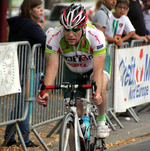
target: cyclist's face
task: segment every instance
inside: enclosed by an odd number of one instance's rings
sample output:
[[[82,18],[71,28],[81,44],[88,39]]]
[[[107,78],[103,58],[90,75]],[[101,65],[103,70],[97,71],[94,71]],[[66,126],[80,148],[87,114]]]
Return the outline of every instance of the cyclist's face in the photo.
[[[78,44],[78,43],[81,38],[82,34],[82,29],[84,33],[85,29],[86,29],[86,25],[84,25],[83,28],[82,27],[79,31],[75,32],[71,30],[69,31],[68,31],[64,29],[64,33],[66,40],[69,44],[70,45],[74,45]]]

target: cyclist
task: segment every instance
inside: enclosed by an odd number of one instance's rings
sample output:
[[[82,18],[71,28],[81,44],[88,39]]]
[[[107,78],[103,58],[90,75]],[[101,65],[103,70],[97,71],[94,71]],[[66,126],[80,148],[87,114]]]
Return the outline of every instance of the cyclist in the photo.
[[[103,101],[102,96],[103,71],[105,62],[106,54],[106,50],[105,37],[102,31],[99,30],[94,26],[86,23],[88,17],[86,11],[82,5],[71,4],[70,6],[66,8],[60,17],[60,23],[61,25],[52,29],[48,29],[47,33],[46,48],[45,52],[46,60],[46,72],[44,80],[45,85],[53,85],[57,74],[59,63],[59,53],[64,57],[65,63],[64,72],[65,76],[64,77],[64,81],[71,82],[76,82],[81,84],[85,84],[84,76],[87,75],[96,81],[97,87],[97,93],[96,97],[92,100],[95,105],[97,105],[99,113],[98,121],[97,133],[97,137],[107,137],[109,134],[109,129],[107,125],[105,125],[105,116],[106,102]],[[37,95],[37,103],[42,105],[46,105],[44,99],[48,100],[49,96],[50,90],[46,90],[43,97]],[[84,97],[85,93],[81,91],[77,91],[77,96]],[[64,93],[67,98],[68,93]]]

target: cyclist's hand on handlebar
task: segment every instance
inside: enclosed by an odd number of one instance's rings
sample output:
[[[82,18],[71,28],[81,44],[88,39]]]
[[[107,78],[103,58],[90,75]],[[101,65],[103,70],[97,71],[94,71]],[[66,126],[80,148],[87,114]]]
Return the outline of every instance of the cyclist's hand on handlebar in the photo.
[[[103,102],[102,98],[100,94],[96,94],[95,98],[92,98],[92,100],[93,104],[98,106]]]
[[[43,96],[41,98],[40,93],[36,98],[36,102],[41,105],[46,106],[47,106],[47,103],[46,102],[49,98],[49,93],[45,92]]]

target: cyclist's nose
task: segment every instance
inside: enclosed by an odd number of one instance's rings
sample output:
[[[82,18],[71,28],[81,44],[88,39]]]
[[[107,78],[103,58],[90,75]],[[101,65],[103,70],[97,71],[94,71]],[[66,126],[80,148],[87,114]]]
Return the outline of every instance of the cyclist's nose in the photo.
[[[68,34],[70,36],[74,35],[73,31],[70,30]]]

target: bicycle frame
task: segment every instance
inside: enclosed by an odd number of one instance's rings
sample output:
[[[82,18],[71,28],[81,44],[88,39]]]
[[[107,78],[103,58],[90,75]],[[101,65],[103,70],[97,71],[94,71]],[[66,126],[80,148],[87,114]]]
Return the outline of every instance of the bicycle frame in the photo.
[[[77,151],[80,151],[81,149],[80,139],[82,139],[85,143],[85,139],[84,137],[80,126],[79,119],[77,112],[76,99],[77,101],[76,94],[76,90],[72,90],[74,91],[71,91],[71,95],[69,103],[70,108],[70,112],[73,113],[74,117],[74,127],[75,143],[75,147]],[[86,103],[86,113],[88,116],[88,114],[92,115],[90,111],[91,105],[89,95],[90,95],[89,93],[89,89],[87,89],[87,93],[86,94],[87,98],[85,99],[86,98],[81,98],[81,100],[85,103]],[[94,118],[94,115],[93,116]]]
[[[81,99],[85,104],[84,105],[85,111],[86,109],[85,114],[91,116],[93,118],[95,126],[97,127],[97,125],[93,112],[90,110],[94,107],[92,106],[96,106],[92,104],[90,100],[90,91],[88,88],[86,91],[86,97],[85,98],[81,98]]]
[[[82,139],[83,142],[85,142],[85,138],[84,137],[80,126],[79,119],[77,112],[76,99],[77,101],[76,94],[76,89],[90,89],[88,88],[92,89],[92,94],[94,98],[96,93],[95,90],[96,92],[96,85],[95,81],[91,84],[93,85],[76,85],[66,84],[68,83],[64,84],[63,84],[59,86],[50,85],[44,86],[46,85],[42,85],[40,95],[43,96],[45,92],[45,89],[66,89],[71,90],[71,95],[69,103],[70,111],[73,115],[74,116],[73,121],[74,121],[73,126],[74,124],[74,129],[75,145],[76,151],[80,151],[81,149],[80,139]],[[89,99],[90,94],[90,90],[85,91],[87,92],[86,94],[86,98],[81,98],[81,99],[84,103],[86,107],[85,107],[86,109],[85,114],[92,117],[94,121],[95,125],[96,126],[97,126],[96,123],[94,115],[91,111],[91,109],[93,106],[90,101],[90,97]]]
[[[80,125],[79,120],[77,113],[77,108],[76,107],[72,107],[71,106],[70,111],[73,111],[74,115],[74,128],[75,142],[75,146],[76,150],[80,150],[79,151],[81,150],[80,146],[81,148],[80,143],[80,136],[84,141],[84,137],[82,133]]]

